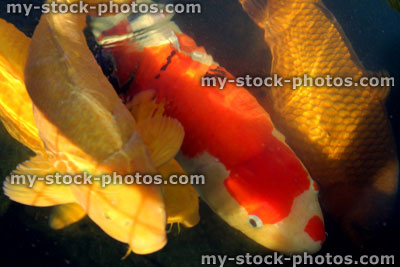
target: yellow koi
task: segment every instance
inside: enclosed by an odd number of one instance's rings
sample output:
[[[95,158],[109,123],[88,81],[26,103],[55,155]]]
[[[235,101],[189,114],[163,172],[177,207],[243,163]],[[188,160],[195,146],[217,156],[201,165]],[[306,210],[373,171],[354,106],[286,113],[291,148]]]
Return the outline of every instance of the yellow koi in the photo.
[[[36,127],[32,127],[33,133],[27,134],[33,141],[28,138],[17,138],[25,134],[24,125],[34,125],[32,110],[28,110],[32,104],[25,90],[22,71],[16,76],[21,94],[16,99],[29,108],[23,113],[27,122],[17,120],[13,124],[9,123],[11,115],[18,106],[10,104],[10,98],[1,99],[1,107],[13,107],[1,114],[2,121],[13,126],[7,128],[11,134],[39,155],[20,165],[14,173],[25,173],[43,175],[58,171],[78,172],[84,170],[96,173],[114,170],[131,171],[135,168],[155,172],[153,165],[160,166],[166,163],[178,151],[184,133],[176,120],[155,118],[166,128],[175,131],[175,139],[168,143],[163,143],[168,152],[157,156],[157,160],[152,162],[139,134],[135,128],[135,122],[116,95],[106,92],[109,87],[98,66],[92,65],[96,61],[88,59],[84,64],[66,65],[57,74],[62,77],[62,70],[67,70],[65,76],[54,90],[59,93],[65,89],[59,96],[71,95],[71,102],[61,100],[62,104],[50,106],[54,113],[61,112],[55,117],[56,123],[50,122],[44,113],[49,111],[49,105],[40,110],[35,107],[35,118],[47,150],[42,149],[43,145],[37,133]],[[12,185],[7,181],[4,186],[6,194],[14,200],[28,205],[45,206],[69,203],[69,205],[58,209],[50,221],[53,228],[60,228],[82,218],[86,212],[101,228],[113,237],[130,245],[131,249],[137,253],[149,253],[157,250],[165,245],[165,216],[160,190],[154,187],[116,186],[105,189],[94,186],[90,188],[86,187],[48,186],[38,182],[31,188]],[[36,54],[28,60],[27,80],[38,72],[43,79],[38,83],[33,79],[27,82],[33,94],[38,93],[39,103],[41,97],[45,98],[46,93],[52,95],[51,80],[58,80],[52,78],[46,66],[50,65],[49,60],[61,65],[67,61],[71,62],[77,59],[66,52],[63,57],[57,59],[54,55],[60,55],[70,44],[78,46],[83,34],[72,33],[74,38],[58,39],[63,33],[51,37],[45,35],[50,30],[62,30],[48,21],[56,23],[63,21],[44,16],[33,39],[31,50]],[[67,116],[66,121],[60,121],[58,116],[65,115],[66,104],[70,104],[71,109],[80,107],[74,101],[93,105],[91,110],[87,108],[81,115],[85,115],[91,112],[95,119],[84,118],[87,124],[99,123],[109,136],[107,145],[102,144],[100,139],[93,138],[101,136],[94,128],[90,132],[88,127],[81,128],[81,138],[74,127],[80,126],[73,116]],[[2,63],[12,67],[1,69],[2,79],[1,90],[10,89],[9,77],[3,78],[13,66],[18,70],[18,65],[11,60],[3,58],[5,48],[1,47]],[[98,76],[96,84],[91,84],[90,88],[85,88],[85,78],[74,76],[79,70],[84,70],[81,75],[90,70],[91,82]],[[48,47],[60,45],[47,53],[47,57],[40,52],[40,46],[47,43]],[[16,36],[20,33],[12,26],[2,21],[1,27],[9,29]],[[60,219],[71,213],[74,210],[76,215],[60,223]],[[61,130],[59,125],[67,122],[73,128]],[[81,52],[87,53],[89,59],[90,51],[82,47]],[[106,149],[97,149],[95,143],[103,145]],[[161,134],[165,129],[154,123]],[[90,92],[96,101],[89,100]],[[9,90],[13,95],[17,90]],[[91,90],[97,86],[100,90]],[[91,144],[84,144],[91,139]],[[121,165],[119,159],[125,160]],[[67,24],[72,20],[65,19]],[[81,206],[72,203],[77,201]],[[156,151],[164,152],[163,148]],[[24,38],[29,44],[29,38]],[[82,94],[87,89],[88,94]],[[21,112],[18,112],[16,117],[20,116]],[[109,150],[111,155],[106,155]],[[24,65],[22,60],[20,66]],[[80,94],[84,97],[76,96]],[[90,195],[90,200],[86,197]]]

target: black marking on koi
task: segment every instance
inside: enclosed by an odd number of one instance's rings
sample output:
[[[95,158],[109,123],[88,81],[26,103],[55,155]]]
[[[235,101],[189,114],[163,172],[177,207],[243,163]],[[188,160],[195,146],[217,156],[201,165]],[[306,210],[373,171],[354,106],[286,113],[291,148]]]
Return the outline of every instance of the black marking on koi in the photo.
[[[207,72],[204,76],[206,78],[214,77],[219,78],[225,78],[226,76],[216,73],[211,73]]]
[[[132,74],[128,81],[119,88],[119,90],[117,90],[117,93],[120,95],[124,95],[129,91],[131,86],[133,83],[135,79],[135,74]]]
[[[177,54],[176,50],[173,50],[169,56],[167,58],[167,63],[163,65],[160,69],[160,72],[162,71],[166,71],[167,67],[169,66],[171,62],[173,57]],[[160,73],[159,74],[158,73],[155,77],[155,79],[159,79],[160,77]]]
[[[218,66],[216,69],[209,69],[204,76],[205,77],[213,77],[226,78],[227,76],[226,72]]]
[[[226,76],[226,72],[219,66],[217,68],[213,69],[209,69],[209,71],[213,73],[217,73],[221,75]]]

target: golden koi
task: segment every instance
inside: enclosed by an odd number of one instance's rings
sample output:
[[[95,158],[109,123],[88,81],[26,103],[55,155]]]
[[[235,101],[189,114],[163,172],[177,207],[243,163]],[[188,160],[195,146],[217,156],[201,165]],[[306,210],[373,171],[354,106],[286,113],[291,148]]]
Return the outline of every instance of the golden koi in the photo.
[[[287,142],[302,160],[312,176],[321,186],[321,201],[327,211],[342,222],[344,226],[354,233],[350,228],[359,228],[387,214],[397,190],[398,176],[398,162],[389,122],[384,109],[384,101],[389,91],[388,87],[328,87],[304,86],[292,91],[290,83],[283,86],[264,89],[265,97],[260,97],[262,104],[269,112],[278,129],[285,135]],[[371,75],[361,64],[336,19],[320,0],[240,0],[243,7],[257,25],[265,30],[265,40],[273,53],[271,72],[285,78],[300,77],[306,74],[312,77],[323,77],[327,75],[334,77],[352,77],[356,82],[362,77]]]

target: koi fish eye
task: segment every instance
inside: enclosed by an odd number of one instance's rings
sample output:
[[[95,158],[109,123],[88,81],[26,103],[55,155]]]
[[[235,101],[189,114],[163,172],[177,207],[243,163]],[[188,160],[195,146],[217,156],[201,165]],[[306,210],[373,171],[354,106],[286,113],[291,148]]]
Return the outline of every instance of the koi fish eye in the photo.
[[[261,228],[263,225],[263,223],[261,219],[255,215],[249,215],[248,220],[249,224],[254,228]]]

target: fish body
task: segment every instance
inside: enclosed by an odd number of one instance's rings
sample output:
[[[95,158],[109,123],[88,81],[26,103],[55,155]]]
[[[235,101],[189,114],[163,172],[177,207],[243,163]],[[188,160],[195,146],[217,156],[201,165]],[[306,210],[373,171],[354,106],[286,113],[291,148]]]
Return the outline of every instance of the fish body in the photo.
[[[246,89],[227,84],[224,90],[219,90],[215,87],[202,87],[200,81],[203,76],[219,76],[233,78],[226,70],[213,61],[211,57],[189,37],[181,32],[177,26],[162,14],[127,17],[121,14],[111,18],[95,18],[89,23],[98,42],[104,45],[103,55],[112,57],[116,76],[121,86],[127,89],[119,95],[128,103],[133,96],[142,91],[154,91],[156,99],[165,106],[165,114],[179,120],[185,131],[185,137],[177,160],[190,173],[205,174],[207,184],[197,186],[197,190],[210,207],[215,211],[229,224],[257,242],[271,249],[287,252],[315,252],[320,248],[325,236],[323,221],[317,198],[318,189],[301,162],[286,144],[284,138],[274,127],[268,115]]]
[[[379,221],[385,220],[390,212],[393,200],[397,190],[398,178],[398,162],[389,121],[385,112],[384,103],[390,87],[364,87],[356,85],[351,87],[325,86],[302,86],[293,91],[291,84],[286,84],[282,87],[263,88],[264,97],[259,97],[260,102],[269,112],[278,129],[285,135],[287,142],[302,160],[312,176],[320,184],[322,205],[332,216],[342,222],[355,238],[359,239],[355,231],[368,227]],[[362,77],[369,77],[374,75],[365,70],[352,48],[342,29],[332,14],[320,0],[240,0],[242,6],[256,24],[265,30],[265,40],[273,54],[271,73],[287,79],[302,77],[306,74],[310,77],[350,77],[356,82]]]
[[[28,125],[36,125],[35,131],[26,135],[34,138],[20,140],[34,151],[37,155],[17,167],[12,174],[44,176],[50,174],[58,173],[78,174],[84,171],[94,175],[106,174],[115,171],[124,174],[139,171],[151,174],[155,173],[156,168],[169,162],[177,152],[183,139],[183,129],[176,120],[160,116],[151,116],[141,119],[141,125],[136,123],[132,114],[123,104],[101,72],[85,43],[82,31],[85,20],[84,15],[43,15],[30,43],[25,75],[26,86],[30,97],[24,99],[17,94],[15,96],[21,103],[33,106],[33,114],[28,112],[22,114],[21,118],[28,117],[25,122],[12,128],[16,137],[22,136],[24,123]],[[50,221],[53,228],[61,228],[80,219],[85,213],[108,234],[119,241],[129,244],[131,250],[139,254],[147,254],[161,249],[166,243],[165,227],[166,223],[165,206],[160,187],[154,185],[146,186],[121,184],[102,187],[97,183],[86,185],[62,185],[50,186],[39,180],[31,187],[25,184],[13,184],[8,177],[3,186],[5,194],[15,201],[28,205],[38,206],[69,205],[58,208]],[[10,118],[18,109],[9,104],[10,99],[3,99],[1,107],[12,107],[8,113],[1,113],[2,121],[8,123],[13,122]],[[15,93],[8,80],[3,79],[1,90],[10,90],[10,94]],[[149,143],[149,150],[143,140],[149,132],[156,142]],[[23,80],[19,79],[21,92],[26,96]],[[15,28],[4,24],[7,30],[12,29],[14,36],[19,34]],[[39,140],[42,146],[33,146],[30,140]],[[8,77],[8,70],[2,69],[2,77]],[[137,131],[144,125],[148,126],[144,132]],[[159,136],[167,136],[168,140],[160,141]],[[7,63],[13,62],[5,56],[3,61]],[[38,133],[39,139],[33,134]]]

